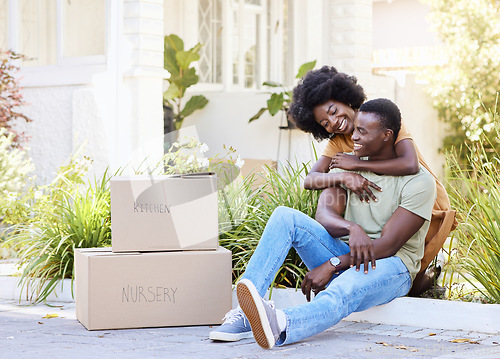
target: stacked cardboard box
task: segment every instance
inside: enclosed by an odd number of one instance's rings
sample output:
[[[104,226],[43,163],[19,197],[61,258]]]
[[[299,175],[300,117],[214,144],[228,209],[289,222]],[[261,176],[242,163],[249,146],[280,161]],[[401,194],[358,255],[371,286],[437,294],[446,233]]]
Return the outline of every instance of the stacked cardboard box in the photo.
[[[111,180],[112,249],[107,248],[79,249],[75,250],[76,306],[77,318],[88,330],[171,326],[220,324],[224,314],[231,309],[231,252],[218,246],[217,194],[216,175],[212,173],[177,176],[116,177]]]

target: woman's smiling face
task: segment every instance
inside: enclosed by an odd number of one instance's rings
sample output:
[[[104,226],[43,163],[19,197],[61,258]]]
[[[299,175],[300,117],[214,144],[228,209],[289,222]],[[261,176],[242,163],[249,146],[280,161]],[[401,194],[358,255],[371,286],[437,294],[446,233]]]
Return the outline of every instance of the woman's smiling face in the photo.
[[[334,100],[330,100],[322,104],[315,106],[313,110],[313,114],[317,123],[326,129],[326,131],[332,134],[352,134],[354,127],[354,121],[355,111],[349,106]]]

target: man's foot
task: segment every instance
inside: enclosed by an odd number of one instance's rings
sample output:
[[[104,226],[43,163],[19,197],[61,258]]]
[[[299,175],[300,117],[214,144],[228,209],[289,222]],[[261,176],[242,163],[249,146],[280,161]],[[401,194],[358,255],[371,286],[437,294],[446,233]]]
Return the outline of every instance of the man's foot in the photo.
[[[255,340],[263,349],[270,349],[274,346],[280,335],[280,331],[278,325],[276,313],[273,302],[264,300],[259,294],[256,288],[252,282],[246,279],[242,279],[237,285],[237,294],[239,303],[249,322],[252,329]]]
[[[232,310],[225,315],[223,324],[209,333],[209,339],[213,340],[226,341],[238,341],[242,339],[250,338],[252,337],[252,333],[250,325],[243,312],[240,308]]]

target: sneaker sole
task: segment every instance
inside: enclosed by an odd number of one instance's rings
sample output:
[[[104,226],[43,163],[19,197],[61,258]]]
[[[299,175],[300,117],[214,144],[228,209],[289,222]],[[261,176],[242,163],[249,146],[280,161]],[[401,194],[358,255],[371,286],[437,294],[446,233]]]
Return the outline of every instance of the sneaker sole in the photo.
[[[268,324],[268,320],[265,308],[260,296],[253,284],[247,285],[247,280],[244,279],[237,284],[237,295],[239,304],[246,316],[252,329],[253,335],[257,343],[264,349],[270,349],[274,346],[275,342],[271,328]]]
[[[253,337],[253,335],[251,331],[247,331],[249,332],[242,333],[238,333],[238,334],[234,333],[212,332],[209,333],[209,339],[214,340],[220,341],[235,342],[244,339],[248,339]]]

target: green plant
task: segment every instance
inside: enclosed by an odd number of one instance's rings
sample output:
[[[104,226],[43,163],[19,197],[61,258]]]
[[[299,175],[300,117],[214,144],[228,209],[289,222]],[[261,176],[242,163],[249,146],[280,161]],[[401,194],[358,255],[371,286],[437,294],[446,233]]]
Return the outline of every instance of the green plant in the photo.
[[[84,177],[88,170],[91,164],[91,160],[80,155],[82,149],[79,149],[70,159],[68,164],[64,165],[59,168],[56,176],[52,182],[47,185],[37,185],[34,178],[29,178],[25,186],[25,190],[18,192],[15,196],[11,196],[11,200],[4,202],[5,206],[2,212],[4,216],[3,221],[8,224],[28,224],[50,216],[51,215],[53,206],[58,205],[59,201],[68,193],[72,193],[78,185],[84,185]]]
[[[28,193],[26,199],[25,210],[17,220],[24,218],[25,223],[18,223],[11,227],[7,236],[7,244],[16,246],[22,272],[20,283],[22,290],[26,290],[27,298],[35,303],[45,300],[49,295],[64,278],[73,278],[73,257],[74,249],[78,247],[90,247],[109,246],[111,237],[110,216],[110,195],[108,187],[109,175],[107,170],[100,180],[88,184],[87,189],[81,187],[85,182],[84,177],[90,165],[90,160],[84,157],[80,158],[76,155],[71,158],[69,165],[62,166],[53,182],[48,185],[33,189]],[[35,190],[39,195],[32,195]]]
[[[192,96],[183,107],[182,101],[187,89],[198,82],[199,78],[194,67],[190,67],[192,62],[199,60],[199,51],[202,45],[199,43],[188,50],[184,50],[184,42],[177,36],[172,34],[165,37],[164,42],[164,68],[170,73],[170,77],[166,80],[170,83],[167,91],[163,94],[164,104],[173,109],[174,115],[173,121],[174,123],[174,130],[181,128],[184,119],[195,111],[205,107],[208,101],[203,95]]]
[[[468,166],[464,166],[457,151],[447,152],[446,159],[448,170],[447,181],[449,185],[448,192],[452,206],[457,210],[459,225],[455,231],[455,237],[457,244],[458,267],[460,271],[466,271],[468,275],[462,277],[478,290],[489,301],[500,303],[500,240],[500,186],[500,152],[484,145],[489,140],[483,135],[477,142],[467,145],[467,160]],[[498,118],[496,110],[491,112],[496,127],[494,131],[496,137],[500,136]]]
[[[6,129],[0,127],[0,214],[0,220],[8,214],[7,212],[13,202],[17,201],[20,192],[24,190],[27,182],[31,182],[32,178],[28,176],[34,171],[34,166],[24,150],[13,146],[15,139],[15,134],[7,131]]]
[[[278,112],[283,111],[283,114],[287,112],[292,100],[292,90],[288,89],[284,84],[276,82],[270,81],[266,81],[262,85],[272,88],[281,89],[281,91],[276,91],[271,93],[270,97],[267,101],[267,106],[260,109],[248,122],[250,122],[259,119],[267,110],[271,116],[275,116]],[[308,71],[313,69],[316,64],[316,60],[311,62],[305,63],[301,65],[295,78],[300,78],[304,76]]]
[[[276,168],[266,167],[266,173],[257,175],[263,177],[263,184],[257,190],[251,190],[253,177],[249,177],[246,181],[240,182],[237,191],[245,194],[247,211],[244,218],[239,218],[238,222],[229,224],[227,230],[220,234],[220,244],[233,252],[233,277],[236,282],[246,268],[247,264],[257,245],[265,227],[274,209],[280,206],[287,206],[296,209],[314,218],[319,192],[306,190],[303,187],[303,181],[309,170],[309,165],[304,164],[290,165],[282,167],[279,173]],[[272,286],[299,287],[303,277],[308,271],[297,253],[292,249],[274,279]]]
[[[21,141],[26,140],[26,136],[22,133],[17,133],[12,126],[12,121],[20,119],[30,123],[31,119],[17,110],[17,108],[26,104],[21,93],[21,89],[18,78],[13,75],[20,69],[13,63],[25,56],[11,51],[0,51],[0,128],[5,128],[10,133],[14,133],[12,144],[12,146],[17,147]]]

